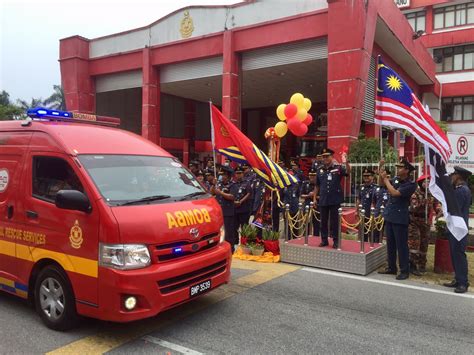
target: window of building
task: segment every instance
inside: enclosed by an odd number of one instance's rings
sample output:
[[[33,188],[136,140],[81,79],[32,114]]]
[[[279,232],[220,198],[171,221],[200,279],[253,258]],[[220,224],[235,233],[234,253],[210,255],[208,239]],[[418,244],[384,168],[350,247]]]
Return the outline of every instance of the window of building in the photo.
[[[406,17],[411,26],[415,32],[420,31],[420,30],[425,31],[425,27],[426,13],[425,11],[420,11],[418,12],[414,12],[406,14]]]
[[[474,120],[474,96],[469,96],[465,97],[460,97],[442,98],[442,121],[463,121]]]
[[[435,49],[433,55],[436,65],[436,72],[448,72],[462,70],[470,70],[474,69],[474,45],[464,45],[466,46],[461,46],[445,48]]]
[[[79,179],[67,162],[62,159],[54,157],[44,157],[38,156],[33,158],[33,174],[32,178],[33,188],[33,196],[37,198],[51,202],[54,202],[57,192],[61,190],[75,190],[85,192]]]
[[[462,26],[468,24],[474,24],[474,5],[473,1],[468,3],[451,6],[443,7],[434,9],[434,29],[449,28],[447,27]]]

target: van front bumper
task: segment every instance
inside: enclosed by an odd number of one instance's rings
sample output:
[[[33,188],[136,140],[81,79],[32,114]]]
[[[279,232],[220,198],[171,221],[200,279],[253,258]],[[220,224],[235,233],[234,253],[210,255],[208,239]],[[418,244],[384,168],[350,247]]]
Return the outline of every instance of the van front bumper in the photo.
[[[230,277],[231,257],[231,248],[227,242],[223,242],[211,251],[174,260],[155,264],[143,269],[125,271],[102,267],[99,268],[99,303],[96,318],[104,320],[119,322],[127,322],[154,316],[165,310],[193,299],[190,288],[210,280],[211,288],[203,291],[208,292],[229,281]],[[125,299],[132,296],[136,298],[137,304],[133,310],[126,310],[124,305]]]

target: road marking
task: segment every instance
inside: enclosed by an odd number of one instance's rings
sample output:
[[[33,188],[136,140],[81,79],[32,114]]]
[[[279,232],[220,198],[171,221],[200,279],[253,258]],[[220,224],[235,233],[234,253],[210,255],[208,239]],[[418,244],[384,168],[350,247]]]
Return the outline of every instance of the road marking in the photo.
[[[136,322],[132,325],[122,324],[108,324],[103,326],[107,329],[94,335],[83,338],[47,353],[52,355],[63,354],[101,354],[114,349],[126,343],[144,336],[158,330],[171,325],[177,321],[203,310],[212,305],[239,294],[247,291],[259,285],[267,282],[291,272],[302,268],[298,266],[280,263],[260,263],[249,261],[233,260],[232,264],[234,268],[257,270],[256,272],[239,278],[226,285],[224,285],[197,299],[165,312],[155,317]]]
[[[169,342],[152,336],[146,335],[148,336],[143,336],[141,339],[154,344],[159,345],[178,352],[182,354],[193,355],[203,355],[203,353],[184,347],[180,345]]]
[[[447,291],[434,289],[430,288],[417,286],[395,282],[380,280],[367,277],[348,274],[331,271],[325,270],[315,269],[303,267],[301,270],[315,273],[320,274],[333,276],[346,278],[368,282],[377,283],[381,284],[394,286],[411,289],[435,293],[461,297],[465,298],[474,299],[474,295],[470,294],[459,294]]]

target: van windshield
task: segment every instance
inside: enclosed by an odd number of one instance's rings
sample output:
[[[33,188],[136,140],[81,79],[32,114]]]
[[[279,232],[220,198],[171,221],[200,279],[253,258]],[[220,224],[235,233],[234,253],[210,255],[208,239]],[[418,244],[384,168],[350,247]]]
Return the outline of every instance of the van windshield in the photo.
[[[201,197],[207,194],[201,185],[187,169],[177,159],[166,157],[127,155],[79,155],[79,160],[88,172],[101,194],[109,204],[113,206],[167,202]]]

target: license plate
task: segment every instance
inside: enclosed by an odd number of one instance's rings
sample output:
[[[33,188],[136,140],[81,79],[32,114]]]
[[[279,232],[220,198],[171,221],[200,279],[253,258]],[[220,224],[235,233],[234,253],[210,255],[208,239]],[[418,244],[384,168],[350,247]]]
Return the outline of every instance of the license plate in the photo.
[[[192,286],[190,286],[189,291],[190,297],[194,297],[203,293],[204,293],[210,289],[211,289],[211,280],[207,280]]]

